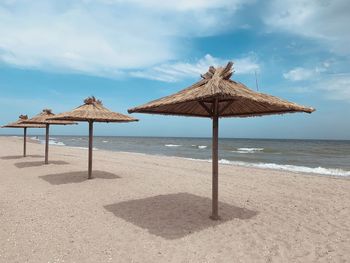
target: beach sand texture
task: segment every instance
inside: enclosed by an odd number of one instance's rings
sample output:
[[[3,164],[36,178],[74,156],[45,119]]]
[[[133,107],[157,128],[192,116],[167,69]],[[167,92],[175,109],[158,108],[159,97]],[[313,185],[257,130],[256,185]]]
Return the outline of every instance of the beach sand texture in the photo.
[[[29,142],[27,146],[28,158],[21,157],[22,139],[14,137],[0,137],[0,262],[294,262],[350,262],[350,178],[318,176],[227,165],[220,165],[219,188],[220,212],[222,221],[209,220],[211,209],[211,164],[173,157],[152,156],[143,154],[94,151],[94,180],[87,180],[87,150],[67,147],[50,146],[50,165],[44,165],[44,145]]]

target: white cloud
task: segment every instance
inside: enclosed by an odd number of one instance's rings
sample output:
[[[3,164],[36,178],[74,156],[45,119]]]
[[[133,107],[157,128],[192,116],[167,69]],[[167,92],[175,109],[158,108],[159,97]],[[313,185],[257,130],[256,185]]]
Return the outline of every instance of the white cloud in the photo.
[[[299,67],[292,69],[289,71],[285,73],[283,73],[283,76],[284,78],[292,81],[309,80],[316,77],[321,73],[326,71],[328,67],[329,66],[324,66],[322,67],[318,67],[311,69]]]
[[[220,0],[213,1],[203,0],[190,0],[192,1],[184,0],[170,1],[150,0],[144,1],[146,0],[100,0],[98,2],[110,4],[123,3],[123,4],[128,3],[132,3],[132,4],[149,8],[156,9],[164,11],[165,10],[173,10],[188,11],[208,9],[227,8],[232,8],[236,9],[245,2],[241,1],[233,0],[232,1]],[[96,2],[95,0],[85,0],[85,2]],[[251,0],[246,2],[252,2]]]
[[[254,71],[259,71],[259,66],[256,58],[252,55],[243,58],[235,59],[227,59],[217,58],[208,54],[200,59],[196,61],[191,63],[187,62],[181,62],[167,63],[144,70],[134,71],[130,72],[129,74],[134,77],[144,78],[151,79],[168,82],[174,82],[185,78],[194,77],[198,77],[206,72],[211,65],[216,66],[222,66],[226,65],[228,61],[233,61],[234,63],[235,74],[241,74],[254,73]]]
[[[350,36],[348,27],[350,23],[350,17],[349,13],[350,7],[350,1],[346,0],[272,0],[269,5],[268,11],[264,14],[263,19],[270,29],[276,29],[285,32],[290,32],[295,34],[320,40],[328,45],[334,51],[341,54],[350,54],[349,44],[350,42]]]
[[[188,1],[168,1],[154,0],[148,1],[134,0],[130,1],[122,0],[107,0],[43,1],[13,0],[0,3],[0,61],[20,67],[26,67],[46,70],[73,71],[96,75],[109,76],[118,76],[128,69],[147,67],[173,60],[181,59],[178,54],[186,54],[186,47],[180,43],[182,37],[215,35],[226,30],[231,29],[233,21],[230,17],[242,6],[243,0],[232,0],[206,1],[202,0]]]
[[[284,78],[289,80],[296,81],[304,80],[308,79],[314,75],[314,71],[312,70],[307,69],[300,67],[296,67],[298,68],[295,68],[286,73],[283,74],[283,76]]]
[[[283,77],[286,79],[293,81],[297,81],[310,80],[310,79],[318,77],[320,73],[325,72],[329,66],[329,64],[330,63],[326,62],[320,67],[318,67],[311,69],[301,67],[297,67],[283,74]]]
[[[350,102],[350,74],[335,74],[331,75],[326,76],[313,87],[318,90],[319,90],[324,93],[327,98],[335,100],[344,100]]]
[[[235,74],[251,74],[255,72],[255,71],[259,72],[260,70],[260,66],[259,66],[257,58],[253,55],[249,55],[249,56],[241,58],[233,59],[232,60],[234,63],[235,70]]]
[[[318,78],[308,82],[301,86],[290,87],[290,90],[297,93],[314,93],[326,99],[331,100],[337,100],[346,101],[350,103],[350,74],[348,73],[339,74],[333,73],[335,74],[329,74],[319,75]]]

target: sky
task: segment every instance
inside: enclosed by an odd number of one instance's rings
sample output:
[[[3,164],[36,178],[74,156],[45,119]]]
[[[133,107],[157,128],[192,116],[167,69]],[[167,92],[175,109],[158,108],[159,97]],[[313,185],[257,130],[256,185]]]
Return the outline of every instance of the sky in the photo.
[[[20,114],[35,115],[45,108],[50,108],[55,113],[70,110],[82,104],[84,98],[93,95],[102,101],[108,109],[127,114],[127,109],[176,92],[199,80],[201,74],[205,73],[210,65],[221,66],[233,60],[235,71],[232,78],[255,90],[277,96],[304,105],[316,108],[316,112],[309,114],[300,113],[250,118],[238,118],[220,119],[220,137],[232,138],[346,139],[350,139],[350,36],[348,26],[350,22],[350,0],[268,0],[264,1],[244,0],[180,0],[176,1],[148,0],[61,0],[54,1],[0,0],[0,125],[17,120]],[[132,115],[141,120],[137,123],[117,124],[96,124],[95,135],[138,136],[211,137],[211,119],[139,114]],[[85,122],[76,126],[52,127],[52,135],[86,135],[88,131]],[[21,129],[0,129],[0,134],[21,134]],[[33,129],[30,134],[43,134],[43,130]]]

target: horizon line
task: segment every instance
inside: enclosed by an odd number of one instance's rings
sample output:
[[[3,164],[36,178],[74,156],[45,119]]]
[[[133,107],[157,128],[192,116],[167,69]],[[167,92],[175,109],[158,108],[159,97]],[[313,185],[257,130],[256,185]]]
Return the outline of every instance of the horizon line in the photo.
[[[229,139],[250,140],[303,140],[324,141],[350,141],[350,139],[329,139],[307,138],[262,138],[254,137],[256,138],[248,137],[219,137],[219,141],[221,139]],[[212,139],[212,137],[203,137],[197,136],[199,137],[187,136],[154,136],[146,135],[142,136],[132,135],[134,136],[128,135],[94,135],[94,137],[115,137],[136,138],[181,138],[202,139]],[[72,137],[88,137],[88,135],[76,135],[50,134],[50,136]],[[13,136],[22,137],[22,135],[20,134],[0,134],[0,136]],[[43,134],[29,134],[31,135],[27,135],[27,137],[32,136],[46,136]]]

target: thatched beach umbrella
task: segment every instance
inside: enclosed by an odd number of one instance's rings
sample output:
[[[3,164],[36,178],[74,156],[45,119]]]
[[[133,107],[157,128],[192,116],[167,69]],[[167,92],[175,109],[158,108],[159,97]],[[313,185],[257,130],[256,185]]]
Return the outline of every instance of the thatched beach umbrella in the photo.
[[[55,116],[51,109],[43,109],[43,111],[29,120],[24,121],[24,123],[31,124],[40,124],[45,125],[46,130],[45,145],[45,164],[48,164],[49,143],[49,129],[50,125],[68,125],[77,124],[71,121],[53,121],[47,118]]]
[[[218,119],[221,117],[246,117],[288,113],[299,112],[312,113],[314,109],[286,101],[273,96],[252,91],[243,84],[230,79],[233,73],[232,69],[233,63],[229,62],[226,67],[221,67],[215,68],[211,66],[206,74],[201,75],[202,79],[191,86],[175,94],[155,100],[146,104],[128,110],[129,113],[141,113],[203,117],[207,117],[212,119],[213,126],[212,149],[212,213],[211,218],[215,220],[219,219],[218,212]]]
[[[98,100],[94,97],[90,97],[84,100],[84,104],[72,110],[72,111],[59,114],[49,119],[54,120],[68,121],[89,122],[89,146],[88,169],[88,179],[92,179],[92,161],[93,139],[93,123],[96,122],[107,122],[105,123],[114,122],[129,122],[138,121],[138,120],[129,116],[125,115],[115,112],[110,111],[110,110],[103,106],[102,101]]]
[[[23,157],[26,157],[26,146],[27,132],[27,128],[45,128],[45,126],[44,125],[34,124],[26,124],[22,122],[29,119],[27,115],[20,115],[18,120],[15,122],[14,122],[1,127],[4,128],[23,128],[24,132],[23,136]]]

